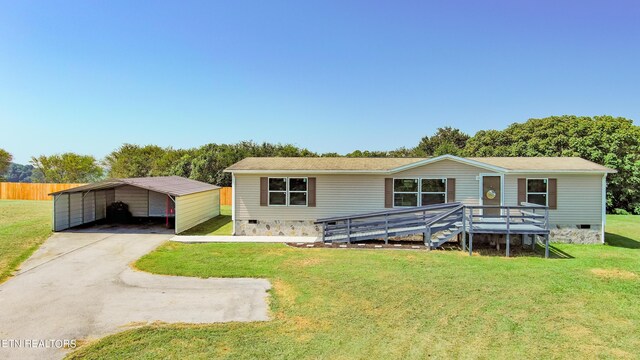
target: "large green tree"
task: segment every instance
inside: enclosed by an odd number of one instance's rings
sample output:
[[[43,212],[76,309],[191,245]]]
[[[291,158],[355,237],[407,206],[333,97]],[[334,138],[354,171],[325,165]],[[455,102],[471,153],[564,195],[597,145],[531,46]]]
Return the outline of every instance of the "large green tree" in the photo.
[[[460,155],[463,151],[470,136],[456,128],[448,127],[444,127],[442,128],[438,128],[435,134],[431,136],[426,136],[422,138],[415,150],[418,155],[425,156],[436,156],[448,154],[455,155]]]
[[[5,150],[0,148],[0,180],[3,179],[3,176],[8,169],[10,164],[11,164],[12,159],[12,155],[8,152]]]
[[[11,182],[25,182],[27,183],[32,181],[32,176],[34,168],[32,165],[24,165],[13,163],[11,163],[8,168],[7,172],[6,172],[4,177],[6,181]]]
[[[156,171],[156,165],[160,159],[164,156],[166,151],[164,148],[154,145],[139,146],[139,145],[125,143],[119,148],[115,150],[105,157],[103,162],[107,169],[109,177],[116,178],[143,177],[151,176]]]
[[[108,171],[109,176],[113,178],[147,177],[150,176],[164,176],[172,174],[172,170],[176,163],[184,156],[193,152],[193,150],[176,150],[169,147],[165,148],[154,145],[139,146],[139,145],[125,143],[119,148],[107,155],[103,162]]]
[[[96,181],[101,179],[103,175],[103,170],[93,156],[87,155],[81,155],[73,153],[65,153],[63,154],[57,154],[49,156],[42,155],[38,157],[32,157],[31,163],[38,171],[42,176],[42,180],[46,182],[57,183],[83,183]]]
[[[541,119],[531,119],[524,123],[516,123],[501,131],[496,130],[480,131],[466,143],[464,154],[468,156],[578,156],[615,169],[619,172],[608,176],[608,210],[619,208],[640,214],[640,127],[634,125],[632,120],[620,117],[605,116],[583,117],[564,115],[566,116],[554,116]]]
[[[249,141],[245,141],[235,144],[207,144],[196,150],[195,155],[190,160],[184,156],[173,168],[173,173],[177,175],[189,177],[193,179],[221,186],[231,186],[231,177],[229,173],[224,173],[224,169],[241,160],[247,157],[302,157],[317,156],[317,154],[303,148],[299,148],[290,144],[277,144],[265,143],[259,144]]]

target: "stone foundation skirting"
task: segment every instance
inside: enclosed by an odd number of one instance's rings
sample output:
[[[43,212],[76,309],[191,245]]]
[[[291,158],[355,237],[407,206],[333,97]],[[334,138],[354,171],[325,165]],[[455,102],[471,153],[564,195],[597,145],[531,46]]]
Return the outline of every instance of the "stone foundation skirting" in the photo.
[[[277,236],[322,236],[322,227],[309,220],[304,221],[286,220],[258,220],[256,224],[249,223],[249,220],[236,220],[235,225],[236,235]],[[554,242],[574,244],[602,244],[600,228],[580,229],[574,226],[565,226],[555,225],[550,230],[550,240]],[[506,243],[505,235],[474,234],[474,242],[480,243],[484,242],[493,243]],[[529,243],[529,239],[513,234],[510,241],[513,245],[525,243]]]
[[[601,233],[600,229],[580,229],[575,226],[554,226],[550,228],[550,241],[554,242],[572,244],[601,244]],[[473,239],[474,243],[486,243],[495,244],[496,242],[502,244],[506,243],[506,235],[502,234],[474,234]],[[512,245],[530,244],[529,236],[525,236],[514,234],[511,237],[510,241]]]
[[[601,229],[597,228],[585,229],[580,229],[574,226],[555,226],[550,229],[550,241],[555,242],[573,244],[602,244],[602,238]]]
[[[249,223],[249,220],[235,220],[235,234],[241,236],[245,235],[268,236],[321,236],[322,232],[321,225],[317,225],[310,221],[273,220],[258,220],[256,224]]]

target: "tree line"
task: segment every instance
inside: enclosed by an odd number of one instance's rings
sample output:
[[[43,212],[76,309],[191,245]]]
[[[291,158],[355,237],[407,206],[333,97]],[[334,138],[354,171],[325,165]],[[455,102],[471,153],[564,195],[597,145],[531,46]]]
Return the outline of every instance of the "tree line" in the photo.
[[[134,177],[178,175],[222,186],[231,186],[230,174],[222,172],[225,168],[246,157],[313,157],[317,156],[334,157],[424,157],[448,154],[471,157],[504,156],[578,156],[615,169],[619,172],[608,176],[607,208],[612,212],[640,214],[640,127],[634,125],[632,120],[620,117],[605,116],[585,117],[566,115],[529,120],[523,123],[515,123],[502,130],[482,130],[471,136],[455,128],[448,127],[440,128],[432,135],[423,137],[417,145],[388,151],[357,150],[345,155],[334,153],[318,153],[289,144],[256,143],[251,141],[245,141],[234,144],[207,144],[197,148],[185,149],[147,145],[124,144],[100,161],[92,156],[70,153],[33,157],[30,165],[13,164],[9,153],[0,148],[0,174],[13,181],[64,182],[90,182],[109,177]]]

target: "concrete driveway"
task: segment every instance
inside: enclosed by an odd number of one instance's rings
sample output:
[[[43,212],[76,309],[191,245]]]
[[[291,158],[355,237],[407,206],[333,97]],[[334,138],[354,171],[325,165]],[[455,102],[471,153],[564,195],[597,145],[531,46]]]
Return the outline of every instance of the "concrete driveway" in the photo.
[[[173,323],[200,323],[268,320],[267,291],[270,287],[269,281],[258,279],[205,279],[155,275],[132,270],[129,265],[139,258],[173,236],[166,234],[56,233],[28,260],[23,264],[18,274],[0,286],[0,359],[16,358],[60,359],[66,354],[66,350],[58,348],[64,340],[91,340],[134,327],[157,321]],[[38,341],[37,348],[27,345],[25,340]]]

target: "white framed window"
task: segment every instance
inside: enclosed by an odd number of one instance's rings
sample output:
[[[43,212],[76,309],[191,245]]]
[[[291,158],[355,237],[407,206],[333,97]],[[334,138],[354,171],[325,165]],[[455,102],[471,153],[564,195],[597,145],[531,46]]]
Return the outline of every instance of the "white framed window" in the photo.
[[[294,177],[290,178],[282,177],[270,177],[268,180],[268,206],[308,206],[308,179],[305,177]]]
[[[445,203],[447,202],[447,178],[394,178],[393,183],[393,203],[394,207],[409,207],[422,206]]]
[[[421,181],[421,206],[431,205],[445,203],[447,202],[447,178],[422,178]]]
[[[393,180],[393,188],[394,192],[393,197],[393,203],[394,207],[407,207],[418,206],[419,198],[419,178],[399,178]]]
[[[527,182],[526,201],[529,203],[536,204],[544,206],[548,206],[548,178],[527,178]]]
[[[287,206],[287,178],[268,178],[268,206]]]
[[[307,206],[308,202],[308,180],[305,176],[305,178],[288,178],[288,206]]]

